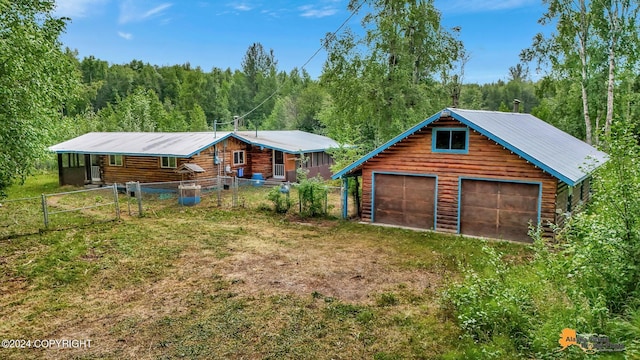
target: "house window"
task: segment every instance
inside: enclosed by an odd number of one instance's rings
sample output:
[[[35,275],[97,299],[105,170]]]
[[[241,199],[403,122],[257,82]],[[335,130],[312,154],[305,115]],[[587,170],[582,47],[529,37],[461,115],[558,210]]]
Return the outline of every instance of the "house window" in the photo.
[[[61,155],[62,159],[62,167],[65,168],[73,168],[84,167],[84,155],[82,154],[67,153]]]
[[[236,165],[241,165],[245,164],[245,151],[243,150],[239,151],[234,151],[233,154],[233,164]]]
[[[112,166],[123,166],[123,156],[121,155],[109,155],[109,165]]]
[[[162,158],[161,156],[161,168],[176,168],[177,166],[177,158],[175,157],[167,157],[163,156]]]
[[[468,150],[468,129],[464,128],[436,128],[433,130],[432,149],[433,152],[455,153],[460,153],[465,154]]]

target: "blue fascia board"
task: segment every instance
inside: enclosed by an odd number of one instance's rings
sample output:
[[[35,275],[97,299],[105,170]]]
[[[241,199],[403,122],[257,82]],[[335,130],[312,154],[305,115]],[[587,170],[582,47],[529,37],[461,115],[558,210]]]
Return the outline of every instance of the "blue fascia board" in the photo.
[[[459,114],[455,113],[455,109],[448,108],[452,117],[465,125],[490,139],[538,167],[560,180],[571,186],[575,186],[578,182],[576,182],[563,175],[526,153],[485,129],[468,120]]]
[[[413,134],[434,121],[440,118],[440,111],[430,117],[415,125],[409,129],[397,136],[387,142],[364,156],[355,162],[341,170],[332,176],[332,179],[337,179],[343,176],[352,170],[363,164],[363,163],[387,149],[392,146],[396,143]]]
[[[290,154],[297,154],[299,155],[304,153],[319,152],[324,152],[328,149],[325,149],[299,150],[295,151],[283,149],[278,147],[265,144],[259,142],[255,142],[236,134],[232,133],[228,135],[238,140],[248,144],[274,150],[279,151]]]
[[[68,153],[79,154],[107,155],[139,156],[142,157],[168,157],[185,158],[189,158],[218,143],[228,138],[232,134],[228,134],[222,137],[217,138],[212,142],[188,154],[157,153],[130,153],[114,151],[112,152],[97,152],[75,151],[58,150],[52,151],[58,154]]]
[[[573,187],[581,181],[574,181],[551,168],[529,155],[492,133],[470,121],[455,112],[455,108],[442,109],[448,111],[451,117],[499,144],[524,159],[560,180]],[[417,124],[361,158],[355,162],[341,170],[332,176],[332,179],[337,179],[344,176],[370,159],[384,151],[396,143],[411,135],[426,126],[439,119],[442,111],[440,111],[427,119]],[[583,179],[590,175],[586,174]]]

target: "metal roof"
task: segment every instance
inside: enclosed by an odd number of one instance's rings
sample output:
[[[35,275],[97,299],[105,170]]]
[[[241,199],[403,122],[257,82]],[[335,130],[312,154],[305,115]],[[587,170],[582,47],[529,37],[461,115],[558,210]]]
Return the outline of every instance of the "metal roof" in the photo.
[[[598,150],[582,141],[529,114],[447,108],[414,126],[334,175],[334,180],[356,170],[365,162],[410,135],[436,121],[447,112],[455,119],[513,152],[550,174],[569,185],[574,186],[583,180],[596,167],[602,165],[608,158],[607,154]]]
[[[337,142],[327,137],[296,130],[290,131],[258,131],[256,138],[256,132],[181,132],[173,133],[151,132],[114,132],[88,133],[67,141],[51,146],[49,150],[59,153],[117,154],[145,156],[163,156],[190,157],[215,144],[230,137],[234,137],[249,144],[291,153],[308,152],[316,152],[339,146]]]
[[[332,139],[327,137],[298,130],[285,130],[283,131],[251,131],[240,131],[234,134],[235,135],[254,145],[261,146],[290,153],[312,152],[316,152],[339,147],[338,143]]]

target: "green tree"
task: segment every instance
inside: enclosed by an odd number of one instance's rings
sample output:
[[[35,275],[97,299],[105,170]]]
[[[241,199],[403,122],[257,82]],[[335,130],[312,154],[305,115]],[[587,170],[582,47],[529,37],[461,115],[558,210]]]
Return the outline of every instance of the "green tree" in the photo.
[[[77,83],[77,73],[72,62],[62,51],[58,38],[65,28],[67,19],[55,18],[52,13],[55,5],[54,1],[42,0],[0,0],[0,104],[0,192],[17,179],[24,179],[34,168],[37,161],[46,154],[46,145],[50,144],[56,121],[61,118],[62,105],[75,90]]]
[[[600,112],[604,110],[604,132],[608,134],[613,120],[617,77],[621,69],[632,69],[637,65],[638,33],[636,22],[640,5],[636,0],[596,0],[592,1],[582,0],[543,0],[548,9],[540,20],[542,24],[555,26],[557,31],[547,36],[539,34],[534,37],[532,46],[521,53],[522,60],[527,61],[537,60],[539,65],[550,65],[550,76],[556,79],[568,78],[580,85],[585,138],[588,143],[598,142],[597,137],[601,126],[593,124],[593,115],[599,121],[602,116]],[[597,106],[602,98],[606,98],[606,109]]]
[[[202,108],[197,104],[195,104],[193,109],[188,112],[188,116],[189,128],[190,131],[205,131],[210,130],[206,120],[205,114]]]
[[[358,37],[348,30],[338,37],[328,36],[325,41],[328,57],[320,80],[332,98],[331,113],[324,112],[322,118],[330,136],[344,142],[349,139],[369,150],[383,143],[413,124],[448,104],[450,94],[445,91],[444,83],[455,68],[456,61],[463,57],[462,45],[451,32],[441,26],[439,13],[431,0],[402,1],[398,0],[368,0],[363,2],[362,9],[366,9],[362,23],[366,30],[365,37]],[[349,6],[350,11],[360,11],[360,1],[351,0]],[[352,134],[360,134],[356,140]]]

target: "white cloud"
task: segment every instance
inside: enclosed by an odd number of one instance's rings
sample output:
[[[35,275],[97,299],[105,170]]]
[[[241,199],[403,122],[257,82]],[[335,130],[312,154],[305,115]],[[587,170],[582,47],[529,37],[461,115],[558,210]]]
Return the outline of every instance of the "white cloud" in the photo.
[[[143,19],[150,17],[154,15],[159,14],[166,9],[167,9],[173,5],[169,3],[164,3],[144,13],[142,16]]]
[[[83,17],[88,16],[88,14],[91,10],[95,10],[98,6],[102,5],[108,2],[108,0],[56,0],[56,7],[54,12],[56,16],[61,16],[73,18],[78,17]]]
[[[493,11],[514,9],[539,4],[539,0],[436,0],[435,5],[436,7],[443,12],[456,12],[460,13],[462,12],[466,13],[475,12],[488,12]]]
[[[254,7],[244,2],[240,3],[233,3],[229,4],[229,6],[238,11],[249,11],[253,9]]]
[[[305,17],[320,18],[335,15],[338,11],[337,7],[325,6],[321,8],[317,8],[312,5],[306,5],[298,8],[301,12],[301,16]]]
[[[131,40],[133,37],[134,36],[130,33],[120,32],[118,32],[118,36],[119,36],[126,40]]]
[[[137,22],[146,20],[146,19],[162,15],[164,14],[164,11],[174,5],[171,3],[163,3],[152,8],[147,10],[145,10],[140,7],[138,2],[131,0],[126,0],[121,3],[120,8],[119,23],[124,24],[132,22]]]

